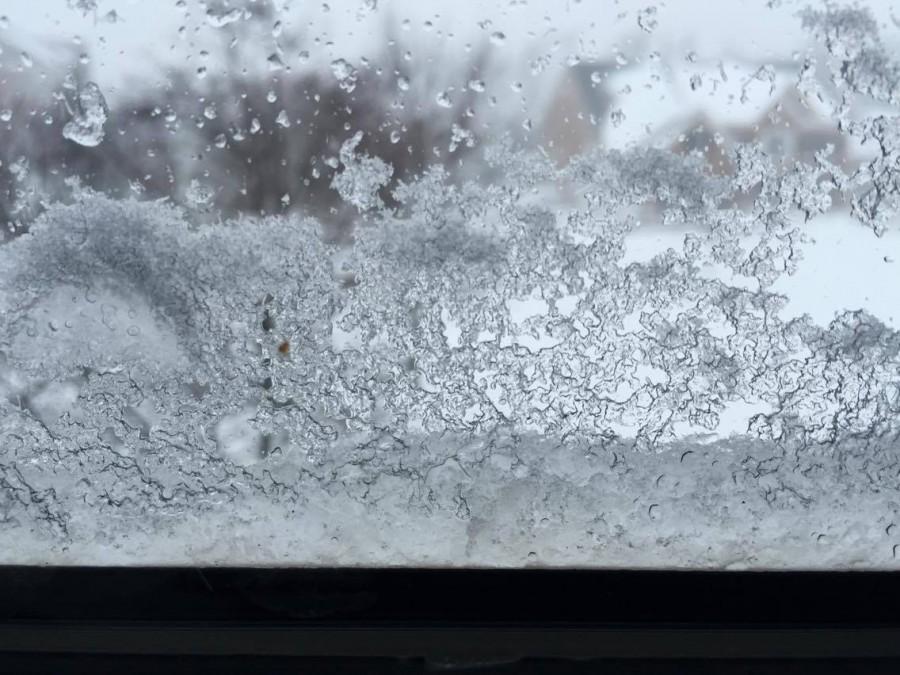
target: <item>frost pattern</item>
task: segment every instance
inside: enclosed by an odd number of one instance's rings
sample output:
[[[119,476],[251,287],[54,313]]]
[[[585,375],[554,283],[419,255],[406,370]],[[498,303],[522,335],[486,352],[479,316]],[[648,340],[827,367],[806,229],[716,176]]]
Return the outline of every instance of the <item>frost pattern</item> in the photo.
[[[797,269],[800,247],[817,218],[840,202],[880,233],[896,195],[895,127],[882,117],[849,121],[845,133],[875,139],[881,152],[870,162],[845,172],[823,150],[808,162],[784,163],[756,143],[727,149],[728,175],[715,174],[697,157],[654,148],[597,151],[563,166],[506,142],[482,146],[492,181],[453,179],[436,167],[386,193],[393,171],[387,161],[359,153],[361,131],[343,142],[333,188],[364,217],[351,250],[323,244],[317,221],[292,217],[248,218],[203,225],[175,206],[76,192],[71,204],[52,204],[27,233],[0,249],[0,560],[64,561],[374,563],[745,566],[884,566],[897,557],[893,536],[900,492],[896,438],[900,432],[900,334],[863,310],[847,309],[823,327],[807,316],[784,318],[787,299],[772,288]],[[839,73],[855,92],[893,102],[893,91],[865,70],[881,53],[862,12],[806,14],[810,29],[822,31]],[[682,244],[641,261],[627,259],[627,241],[648,214],[684,235]],[[717,435],[723,417],[745,411],[740,435]],[[25,530],[34,538],[30,554],[9,544]],[[475,140],[459,126],[452,142]]]
[[[340,162],[344,169],[333,178],[332,186],[344,200],[362,212],[382,205],[383,203],[378,195],[378,191],[387,185],[393,173],[392,167],[377,157],[356,154],[356,149],[363,139],[363,132],[358,132],[343,143],[340,149]]]

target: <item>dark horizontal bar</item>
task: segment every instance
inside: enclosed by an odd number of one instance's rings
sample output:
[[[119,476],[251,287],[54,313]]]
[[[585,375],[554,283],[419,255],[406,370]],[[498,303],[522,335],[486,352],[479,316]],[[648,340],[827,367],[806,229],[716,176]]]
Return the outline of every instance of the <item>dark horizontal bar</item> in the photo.
[[[900,575],[889,573],[776,573],[544,570],[84,568],[0,567],[0,654],[270,655],[290,657],[548,659],[815,659],[900,658]]]
[[[509,660],[529,658],[751,659],[868,658],[900,658],[900,628],[823,629],[639,628],[522,628],[487,626],[459,628],[450,626],[378,628],[359,626],[341,628],[231,625],[221,626],[175,625],[166,626],[113,624],[88,626],[54,625],[0,625],[0,652],[204,655],[337,656]]]
[[[843,627],[850,625],[900,625],[900,575],[893,573],[787,573],[528,570],[343,569],[153,568],[62,568],[0,567],[0,622],[67,621],[107,622],[120,620],[319,623],[364,622],[368,624],[439,621],[443,623],[514,624],[650,624],[761,625]]]

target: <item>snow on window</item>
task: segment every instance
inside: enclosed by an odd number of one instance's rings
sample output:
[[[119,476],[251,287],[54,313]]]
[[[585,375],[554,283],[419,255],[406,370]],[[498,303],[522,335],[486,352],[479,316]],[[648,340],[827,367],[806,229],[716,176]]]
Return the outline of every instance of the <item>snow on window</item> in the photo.
[[[513,3],[460,11],[451,3],[200,1],[137,3],[98,1],[10,8],[0,33],[0,208],[6,228],[0,261],[0,563],[37,563],[756,567],[890,567],[900,559],[900,474],[897,469],[900,399],[898,172],[896,19],[878,3],[813,7],[789,2],[724,4],[685,16],[678,4]],[[75,48],[67,55],[50,47],[63,37]]]

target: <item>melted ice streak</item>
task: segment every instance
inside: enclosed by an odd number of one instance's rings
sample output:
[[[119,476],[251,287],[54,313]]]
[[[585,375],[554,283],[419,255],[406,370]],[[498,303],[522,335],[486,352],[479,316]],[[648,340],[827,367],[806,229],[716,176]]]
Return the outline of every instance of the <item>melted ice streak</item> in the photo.
[[[786,298],[771,289],[798,266],[798,252],[837,191],[851,203],[861,184],[859,175],[845,175],[822,155],[813,163],[786,166],[752,144],[738,147],[730,158],[735,176],[712,177],[698,161],[653,149],[599,152],[560,169],[542,157],[500,145],[485,149],[497,177],[490,185],[451,183],[439,168],[393,190],[399,208],[384,208],[378,193],[389,185],[391,166],[358,152],[361,133],[343,145],[334,190],[367,216],[351,252],[325,247],[313,221],[282,216],[196,226],[176,207],[83,194],[70,205],[52,205],[29,232],[0,250],[0,562],[381,564],[753,567],[884,567],[896,564],[899,487],[897,437],[900,430],[900,334],[866,312],[850,307],[822,326],[806,315],[785,319]],[[670,229],[687,230],[681,244],[641,261],[626,261],[626,240],[649,213]],[[579,200],[560,208],[557,185],[568,185]]]
[[[65,124],[62,133],[65,138],[86,147],[94,147],[100,144],[105,136],[104,126],[107,121],[109,111],[104,97],[99,87],[94,82],[89,82],[78,90],[76,98],[71,110],[72,118]]]

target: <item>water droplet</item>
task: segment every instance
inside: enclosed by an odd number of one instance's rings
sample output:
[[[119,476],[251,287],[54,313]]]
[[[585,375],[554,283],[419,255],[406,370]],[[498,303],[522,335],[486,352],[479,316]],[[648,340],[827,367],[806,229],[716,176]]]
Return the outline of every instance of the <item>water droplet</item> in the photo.
[[[468,81],[468,88],[473,91],[480,93],[484,92],[486,88],[484,81],[477,79]]]
[[[490,41],[494,44],[500,46],[504,45],[506,41],[506,37],[504,33],[499,31],[494,31],[490,37]]]
[[[12,120],[13,113],[11,109],[4,109],[0,111],[0,121],[4,122],[8,122]]]
[[[408,78],[401,76],[397,78],[397,84],[398,88],[402,91],[408,91],[410,87],[410,82]]]
[[[597,71],[593,71],[590,76],[590,79],[593,84],[600,84],[603,80],[603,76],[601,72]]]
[[[638,12],[637,19],[638,25],[644,32],[651,33],[655,30],[658,24],[657,13],[657,8],[654,6],[644,8],[644,9]]]
[[[63,128],[62,135],[67,139],[86,147],[94,147],[100,144],[105,136],[104,126],[108,118],[109,110],[100,88],[94,82],[88,82],[78,92],[75,100],[72,105],[73,117]]]
[[[228,10],[209,8],[206,13],[206,20],[209,25],[218,28],[224,27],[241,19],[243,13],[241,9],[235,8]]]
[[[31,57],[27,52],[23,51],[20,55],[20,59],[22,64],[25,68],[31,68],[33,65],[33,61]]]
[[[333,74],[338,81],[340,88],[349,93],[355,89],[358,75],[357,70],[349,62],[344,59],[337,59],[331,62],[331,69]]]
[[[212,120],[217,117],[217,113],[216,109],[215,104],[210,104],[205,107],[203,114],[207,119]]]
[[[285,110],[281,110],[277,116],[275,122],[280,126],[284,128],[290,128],[291,124],[288,114]]]
[[[625,121],[626,117],[621,109],[614,109],[610,114],[610,119],[613,127],[617,128]]]
[[[276,53],[272,53],[267,59],[268,68],[270,72],[274,72],[282,70],[284,68],[284,64],[280,56]]]
[[[435,101],[438,105],[444,108],[448,108],[452,107],[452,101],[448,92],[446,91],[442,91],[437,94]]]
[[[401,139],[401,135],[399,131],[395,130],[391,132],[390,136],[390,140],[392,144],[394,144],[398,143]]]

